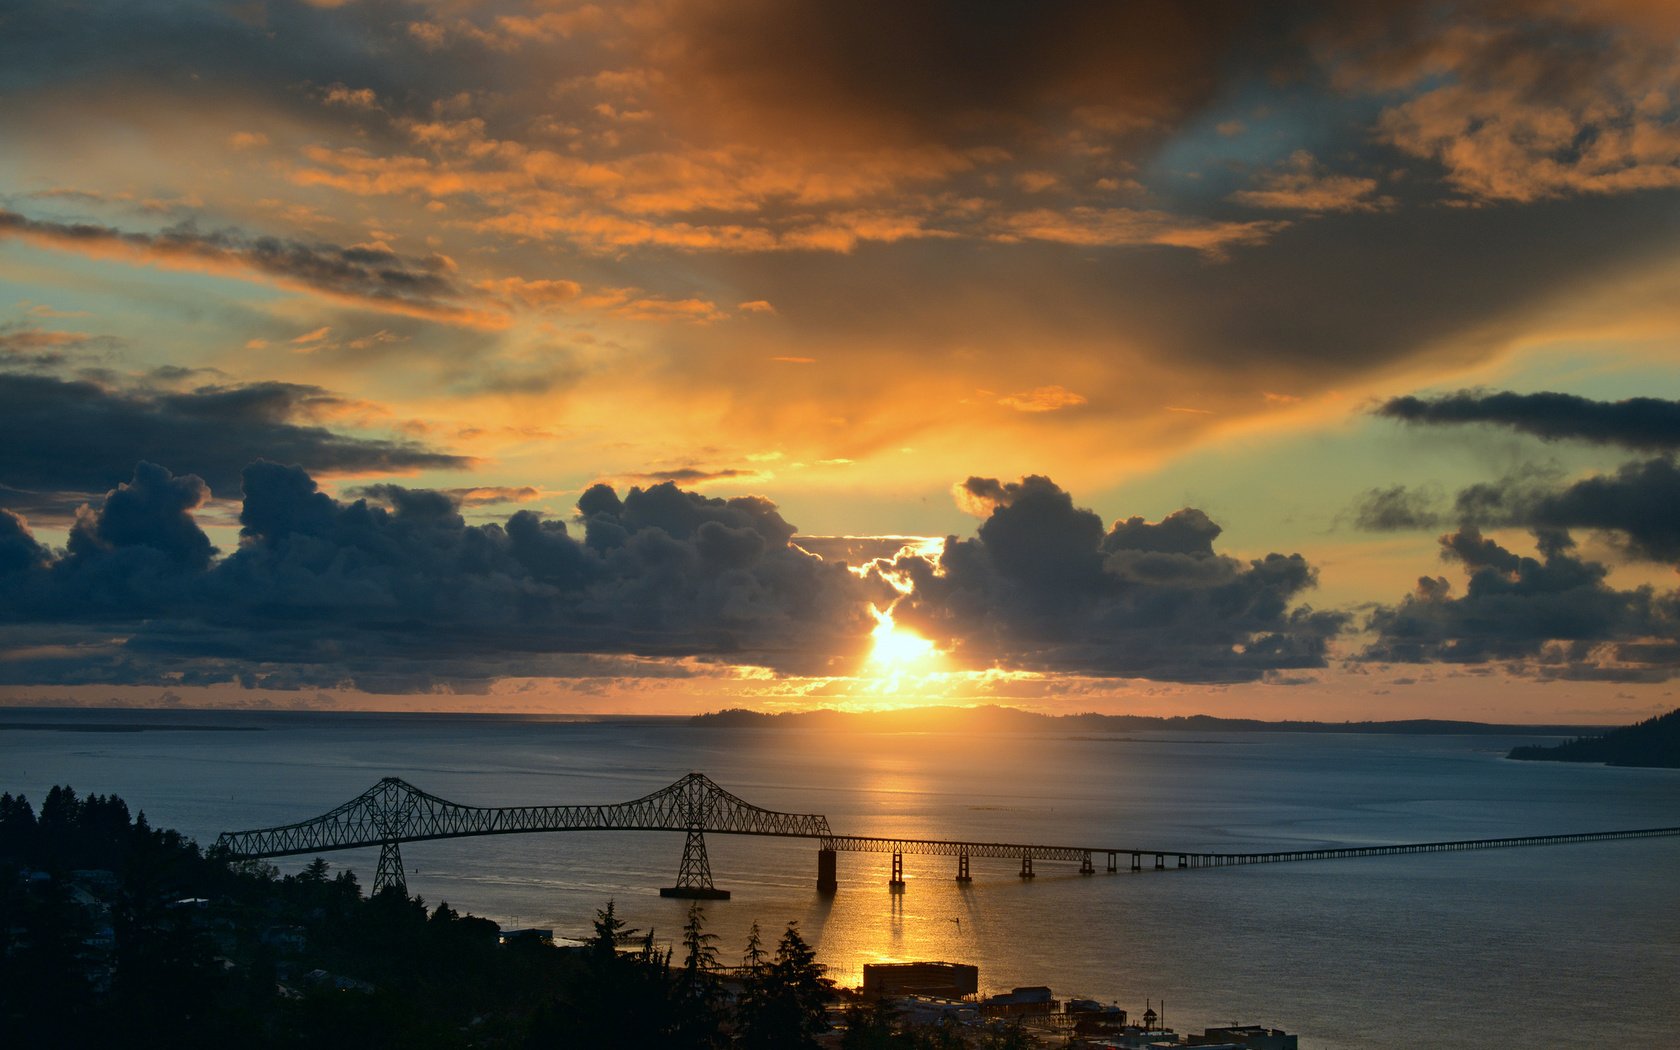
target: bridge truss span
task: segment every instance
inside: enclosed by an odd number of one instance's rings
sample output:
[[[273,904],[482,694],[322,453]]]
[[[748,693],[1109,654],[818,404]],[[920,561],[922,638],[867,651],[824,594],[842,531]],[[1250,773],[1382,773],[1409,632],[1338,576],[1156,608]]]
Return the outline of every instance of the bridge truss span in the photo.
[[[389,885],[406,889],[398,847],[399,843],[485,835],[564,831],[681,831],[688,835],[682,872],[671,896],[726,896],[712,886],[703,841],[704,832],[822,839],[831,833],[824,815],[773,811],[749,804],[700,773],[691,773],[673,784],[632,801],[617,804],[486,807],[462,805],[424,791],[396,777],[386,777],[359,796],[318,817],[282,826],[225,833],[217,838],[216,847],[235,859],[285,857],[346,849],[380,847],[381,853],[375,892]]]

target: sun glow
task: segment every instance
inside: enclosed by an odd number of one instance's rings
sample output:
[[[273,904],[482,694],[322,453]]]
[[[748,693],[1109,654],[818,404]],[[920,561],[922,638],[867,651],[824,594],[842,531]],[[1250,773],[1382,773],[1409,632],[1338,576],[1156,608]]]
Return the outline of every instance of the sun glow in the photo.
[[[878,623],[872,632],[873,645],[869,658],[870,663],[882,669],[902,670],[927,661],[938,653],[931,641],[895,624],[890,609],[883,611],[871,606],[871,610]]]

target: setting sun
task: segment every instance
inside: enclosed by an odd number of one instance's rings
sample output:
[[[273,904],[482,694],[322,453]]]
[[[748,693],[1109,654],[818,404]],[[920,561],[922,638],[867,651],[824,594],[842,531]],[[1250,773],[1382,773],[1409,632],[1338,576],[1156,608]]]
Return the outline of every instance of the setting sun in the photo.
[[[882,611],[871,606],[871,610],[878,623],[872,632],[873,645],[869,658],[870,663],[879,667],[901,669],[921,663],[936,655],[938,651],[932,642],[906,629],[896,626],[890,610]]]

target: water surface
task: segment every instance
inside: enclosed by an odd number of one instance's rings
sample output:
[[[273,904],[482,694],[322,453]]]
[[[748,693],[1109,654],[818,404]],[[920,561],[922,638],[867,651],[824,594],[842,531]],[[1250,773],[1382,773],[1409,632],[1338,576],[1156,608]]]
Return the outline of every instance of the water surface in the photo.
[[[0,787],[39,799],[53,783],[125,797],[157,826],[173,826],[207,844],[221,831],[287,823],[323,813],[389,774],[456,802],[483,805],[627,802],[697,769],[753,804],[825,815],[837,833],[1225,852],[1557,833],[1680,824],[1680,772],[1504,761],[1515,738],[1314,734],[873,734],[773,728],[697,728],[675,720],[556,721],[452,716],[8,711],[0,721]],[[1680,910],[1673,907],[1680,838],[1156,873],[1079,876],[1075,866],[1036,861],[1037,879],[1019,880],[1017,861],[974,859],[972,885],[954,883],[955,859],[906,856],[907,892],[887,893],[887,855],[841,854],[839,895],[816,895],[814,842],[714,835],[708,839],[715,878],[734,898],[706,906],[726,955],[737,952],[754,920],[772,937],[794,919],[841,983],[857,983],[865,961],[937,958],[978,964],[986,991],[1033,983],[1141,1011],[1145,997],[1166,1001],[1167,1021],[1181,1030],[1235,1020],[1283,1025],[1311,1048],[1474,1047],[1548,1042],[1567,1032],[1591,1031],[1594,1045],[1666,1040],[1680,993]],[[405,846],[410,891],[501,922],[579,935],[609,897],[632,925],[674,938],[688,906],[655,893],[673,881],[683,839],[678,834],[600,832],[497,836]],[[327,855],[371,881],[372,850]],[[22,729],[29,721],[124,732]]]

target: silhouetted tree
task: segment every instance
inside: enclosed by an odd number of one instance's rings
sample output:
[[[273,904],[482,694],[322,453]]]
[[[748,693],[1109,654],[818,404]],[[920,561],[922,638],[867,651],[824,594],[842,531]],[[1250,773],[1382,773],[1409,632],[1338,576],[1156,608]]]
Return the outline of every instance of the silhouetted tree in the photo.
[[[826,1029],[825,1008],[832,995],[832,982],[824,977],[826,968],[815,961],[815,952],[798,933],[797,924],[790,922],[777,948],[774,960],[747,981],[747,989],[736,1006],[741,1045],[748,1050],[776,1050],[816,1047],[815,1036]]]
[[[704,933],[704,912],[698,901],[691,904],[683,930],[684,962],[674,986],[673,1023],[670,1046],[706,1050],[724,1045],[721,1027],[723,1019],[722,994],[714,972],[717,967],[717,950],[713,945],[717,935]]]

